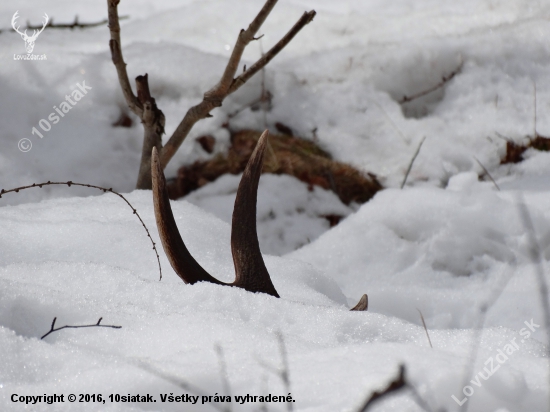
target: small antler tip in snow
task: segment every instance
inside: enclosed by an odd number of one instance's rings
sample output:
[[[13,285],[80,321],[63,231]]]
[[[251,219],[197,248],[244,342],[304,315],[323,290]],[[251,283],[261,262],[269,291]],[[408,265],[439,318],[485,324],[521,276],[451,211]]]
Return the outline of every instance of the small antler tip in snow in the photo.
[[[357,305],[353,307],[350,311],[367,311],[368,307],[368,298],[367,294],[363,294],[363,295],[357,304]]]

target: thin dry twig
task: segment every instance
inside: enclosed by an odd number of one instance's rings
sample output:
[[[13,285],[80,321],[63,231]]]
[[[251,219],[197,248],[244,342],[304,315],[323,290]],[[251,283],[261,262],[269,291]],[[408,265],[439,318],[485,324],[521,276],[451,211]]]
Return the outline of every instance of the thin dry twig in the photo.
[[[425,321],[425,320],[421,311],[417,308],[418,313],[419,312],[424,329],[429,342],[431,348],[433,349],[433,345],[432,345],[430,337],[428,331]]]
[[[276,334],[279,345],[279,348],[281,357],[282,367],[280,371],[280,376],[285,386],[285,391],[291,394],[291,385],[290,381],[289,370],[288,357],[284,337],[281,331],[277,331]],[[287,402],[287,408],[289,412],[293,410],[292,402]]]
[[[180,377],[176,377],[160,370],[151,365],[144,362],[140,362],[136,364],[140,368],[157,377],[162,379],[174,385],[183,390],[194,394],[202,397],[209,398],[209,394],[198,388],[189,383]],[[219,403],[207,401],[214,408],[222,412],[226,412]]]
[[[487,175],[494,185],[498,191],[502,190],[500,188],[487,169],[477,158],[476,156],[472,156],[484,171],[486,175]]]
[[[268,393],[268,375],[264,373],[262,376],[261,394],[262,393]],[[266,402],[262,400],[259,410],[259,412],[268,412],[268,407]]]
[[[533,137],[535,140],[538,136],[537,129],[537,91],[536,82],[533,81],[533,100],[534,110],[533,117],[534,115],[533,124],[534,130]]]
[[[54,19],[50,18],[44,29],[68,29],[73,30],[74,28],[85,29],[101,26],[108,23],[108,18],[97,22],[89,23],[81,23],[78,19],[78,15],[76,15],[73,23],[53,23]],[[36,30],[42,29],[43,25],[31,25],[27,20],[26,30]],[[9,29],[4,29],[0,30],[0,33],[7,31],[16,32],[13,28]],[[130,17],[127,15],[123,16],[120,16],[120,20],[128,19]]]
[[[135,113],[138,117],[142,118],[143,114],[143,107],[134,94],[131,87],[126,69],[126,63],[124,62],[121,48],[120,27],[117,5],[118,6],[120,0],[108,0],[108,22],[111,38],[109,44],[113,63],[117,71],[118,78],[126,101],[131,111]]]
[[[91,23],[83,23],[79,22],[78,15],[76,15],[72,23],[54,23],[51,17],[49,21],[45,28],[60,29],[72,29],[76,28],[83,29],[96,27],[104,25],[108,23],[108,19],[104,19],[100,21]],[[35,29],[39,29],[43,26],[37,25],[35,26],[28,24],[26,28],[31,30]],[[121,17],[120,15],[119,20],[124,20],[130,17],[126,15]]]
[[[547,348],[550,347],[550,311],[549,290],[543,267],[541,248],[537,238],[531,216],[527,207],[521,198],[518,201],[518,207],[523,226],[525,227],[527,233],[529,244],[529,257],[535,269],[538,285],[538,289],[544,318],[547,337]],[[548,377],[549,389],[550,387],[550,363],[549,366]],[[550,397],[548,405],[550,411]],[[550,351],[547,350],[547,354],[550,355]]]
[[[116,195],[125,201],[128,206],[130,207],[141,223],[145,230],[151,242],[157,259],[159,270],[159,280],[163,279],[162,278],[162,271],[160,262],[160,258],[157,250],[156,245],[151,236],[149,231],[141,217],[137,211],[127,199],[121,194],[117,192],[112,190],[112,188],[106,188],[94,185],[74,182],[70,181],[64,182],[53,182],[50,181],[42,183],[29,185],[6,190],[2,189],[0,192],[0,198],[5,194],[13,192],[17,193],[21,190],[32,188],[42,188],[43,186],[58,185],[65,185],[69,187],[74,186],[78,186],[97,189],[103,191],[104,193],[108,192]]]
[[[515,273],[510,266],[506,266],[502,277],[487,300],[480,305],[478,322],[474,329],[474,334],[471,347],[469,361],[465,367],[462,382],[462,387],[467,385],[472,377],[487,315],[489,311],[498,300]],[[540,247],[536,239],[536,237],[530,216],[526,207],[522,200],[517,200],[520,217],[528,235],[531,257],[537,271],[538,279],[542,286],[541,293],[541,300],[543,304],[546,325],[550,325],[550,311],[548,301],[548,290],[542,266]],[[463,406],[463,411],[467,412],[469,408],[469,402]],[[548,338],[550,343],[550,326],[547,327]],[[550,382],[550,369],[549,371],[549,384]]]
[[[527,233],[529,244],[529,257],[535,267],[538,282],[541,301],[545,318],[545,325],[547,332],[547,338],[550,343],[550,303],[548,299],[548,285],[547,285],[542,264],[542,254],[540,246],[535,233],[533,224],[528,209],[523,201],[520,197],[517,201],[519,214],[523,225]],[[466,386],[470,381],[476,361],[483,330],[488,312],[500,297],[507,285],[516,272],[509,267],[504,268],[508,273],[503,275],[498,285],[494,289],[492,294],[487,301],[480,306],[480,314],[475,330],[471,348],[469,361],[465,368],[462,383],[462,387]],[[469,402],[463,406],[463,412],[467,412],[469,408]],[[550,387],[550,368],[548,375]]]
[[[443,87],[458,74],[461,70],[463,66],[463,62],[461,62],[459,66],[452,72],[448,75],[442,77],[441,81],[437,84],[425,90],[410,96],[404,96],[398,103],[403,104],[419,98],[431,93]]]
[[[376,402],[389,395],[402,389],[407,388],[407,382],[405,376],[406,369],[404,365],[399,365],[399,371],[397,377],[392,380],[385,389],[379,391],[375,391],[369,396],[361,407],[356,412],[365,412]]]
[[[285,392],[291,393],[291,387],[289,371],[288,360],[287,352],[283,334],[279,330],[275,334],[277,339],[281,358],[281,367],[276,367],[269,364],[261,359],[257,358],[258,363],[267,370],[271,372],[280,378],[283,383],[285,387]],[[287,402],[287,408],[289,412],[293,412],[293,402]]]
[[[423,409],[429,412],[431,409],[425,400],[420,395],[412,384],[407,381],[406,376],[406,370],[405,365],[401,364],[399,367],[398,375],[390,382],[386,388],[380,391],[374,391],[365,401],[357,411],[358,412],[366,412],[376,403],[389,395],[399,391],[407,389],[411,391],[415,402]]]
[[[229,396],[232,400],[231,395],[231,389],[228,376],[227,367],[224,356],[223,349],[219,344],[215,344],[215,350],[218,357],[218,361],[220,369],[220,374],[224,390],[226,396]],[[231,412],[232,401],[230,401],[227,407],[226,411]]]
[[[489,297],[486,302],[480,305],[478,322],[474,329],[474,334],[471,347],[469,361],[465,367],[462,382],[462,387],[466,386],[472,377],[483,331],[488,312],[498,300],[506,287],[516,272],[511,269],[511,264],[505,267],[503,275]],[[544,275],[544,270],[542,266],[541,249],[536,237],[531,218],[527,208],[521,198],[517,201],[520,217],[528,235],[530,258],[535,265],[543,310],[545,317],[545,324],[547,331],[549,343],[550,341],[550,305],[548,301],[548,289]],[[469,408],[469,401],[463,405],[463,412],[467,412]],[[548,376],[550,385],[550,369]]]
[[[403,189],[405,185],[408,178],[409,174],[418,155],[423,144],[426,139],[425,135],[420,142],[410,162],[405,175],[403,181],[401,185],[401,189]]]
[[[79,328],[100,327],[104,327],[118,329],[122,328],[122,326],[106,325],[104,325],[100,324],[102,320],[101,316],[96,324],[86,325],[80,325],[76,326],[72,325],[67,325],[57,328],[55,328],[56,319],[57,319],[55,316],[52,322],[50,331],[41,337],[41,341],[43,339],[52,333],[63,329],[70,328],[76,329]]]

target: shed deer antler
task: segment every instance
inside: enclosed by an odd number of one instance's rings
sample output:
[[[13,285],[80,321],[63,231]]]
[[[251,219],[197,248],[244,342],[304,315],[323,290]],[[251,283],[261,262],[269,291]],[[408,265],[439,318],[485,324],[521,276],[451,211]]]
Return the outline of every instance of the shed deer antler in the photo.
[[[167,257],[177,275],[186,283],[192,284],[202,281],[223,285],[239,287],[251,292],[260,292],[279,297],[265,265],[260,251],[256,228],[256,213],[257,191],[263,163],[263,159],[268,137],[267,129],[260,137],[242,176],[237,192],[232,219],[231,247],[236,276],[234,283],[225,283],[218,280],[205,271],[189,252],[185,245],[177,228],[170,204],[163,170],[157,149],[153,147],[151,166],[153,197],[156,220],[160,238]],[[360,311],[366,310],[368,305],[367,295],[363,295],[359,303],[351,310]]]
[[[12,16],[12,26],[15,31],[22,37],[26,44],[25,47],[28,53],[32,53],[35,45],[35,42],[40,33],[44,30],[49,20],[49,16],[45,13],[44,17],[44,21],[42,29],[38,30],[34,30],[32,36],[27,36],[27,29],[23,32],[19,31],[19,26],[15,27],[18,16],[18,11]]]

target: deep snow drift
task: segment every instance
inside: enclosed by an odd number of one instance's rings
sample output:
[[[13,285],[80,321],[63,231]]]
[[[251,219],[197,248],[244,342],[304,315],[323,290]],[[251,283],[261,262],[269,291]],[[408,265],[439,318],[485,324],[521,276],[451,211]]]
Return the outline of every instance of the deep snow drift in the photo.
[[[157,261],[142,227],[125,203],[111,194],[98,195],[90,189],[47,187],[3,195],[0,202],[0,409],[9,411],[96,410],[104,411],[171,410],[215,411],[213,405],[162,403],[160,395],[186,393],[167,377],[187,382],[207,395],[227,395],[215,345],[222,347],[231,395],[292,395],[296,411],[355,411],[365,398],[395,377],[400,363],[428,410],[511,411],[548,411],[548,348],[536,266],[532,264],[530,237],[518,205],[524,201],[541,247],[544,276],[550,253],[549,153],[528,149],[521,164],[500,164],[508,140],[524,144],[536,134],[550,135],[547,111],[550,102],[548,2],[498,1],[377,1],[281,0],[262,29],[264,51],[280,38],[305,9],[316,8],[318,15],[266,69],[266,86],[274,96],[270,112],[245,110],[233,118],[227,117],[260,96],[260,77],[254,79],[195,127],[165,172],[172,177],[179,166],[225,151],[232,129],[272,127],[281,121],[306,138],[316,138],[336,158],[376,174],[387,188],[364,206],[344,206],[332,192],[308,188],[289,176],[261,176],[258,206],[259,236],[266,263],[281,299],[208,284],[186,285],[177,278],[160,248],[164,278],[159,283]],[[141,126],[136,120],[130,129],[111,127],[125,106],[108,49],[108,31],[105,26],[81,31],[45,30],[36,41],[35,53],[48,55],[45,61],[16,61],[12,55],[25,52],[21,36],[4,30],[0,35],[0,187],[7,188],[49,180],[80,181],[131,193],[135,183],[141,149]],[[130,77],[148,72],[153,95],[166,116],[168,138],[186,111],[219,79],[239,29],[246,26],[264,2],[259,0],[121,1],[123,50]],[[192,254],[211,273],[228,282],[233,276],[228,224],[239,176],[226,176],[173,203],[176,222]],[[105,1],[34,1],[1,3],[2,29],[8,28],[14,12],[36,25],[45,11],[58,22],[101,20],[106,17]],[[25,406],[11,401],[12,395],[56,394],[153,394],[157,403],[87,403]],[[82,81],[93,89],[40,139],[30,131]],[[135,191],[128,195],[159,245],[149,191]],[[376,411],[422,411],[409,390],[378,404]],[[282,365],[277,334],[284,337],[290,376],[290,388],[271,370]],[[60,330],[41,340],[56,316],[57,326],[101,323],[123,327]],[[430,88],[454,72],[454,77],[435,93],[402,105],[399,100]],[[427,137],[404,190],[398,189],[412,155],[423,137]],[[207,155],[193,139],[208,133],[217,139],[215,154]],[[357,313],[347,311],[363,293],[369,293],[369,312]],[[260,44],[251,44],[244,57],[248,65],[260,56]],[[502,190],[477,177],[484,174],[474,156],[487,168]],[[325,214],[348,216],[330,231]],[[234,404],[233,411],[261,410],[261,404]],[[29,138],[33,148],[24,154],[16,147],[21,138]],[[428,343],[418,310],[423,313],[434,349]],[[285,404],[269,403],[268,411],[286,410]]]

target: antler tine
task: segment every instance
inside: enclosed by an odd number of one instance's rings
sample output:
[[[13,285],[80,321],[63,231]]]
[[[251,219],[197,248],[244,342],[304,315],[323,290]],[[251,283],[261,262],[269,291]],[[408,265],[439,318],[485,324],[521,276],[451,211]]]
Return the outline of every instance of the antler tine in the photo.
[[[368,296],[365,294],[363,294],[363,295],[359,301],[350,311],[367,311],[368,309]]]
[[[239,287],[251,292],[260,292],[279,297],[271,281],[270,276],[265,266],[259,247],[256,230],[256,206],[258,185],[263,163],[263,156],[267,142],[268,131],[262,134],[244,172],[237,193],[234,209],[232,227],[231,246],[236,274],[235,280],[232,284],[223,283],[207,273],[191,255],[185,245],[177,228],[170,205],[165,179],[157,150],[153,147],[151,165],[153,196],[156,221],[163,248],[174,270],[183,281],[191,284],[201,281],[205,281],[217,284]]]
[[[266,130],[260,137],[242,176],[237,193],[233,212],[232,223],[231,246],[236,275],[234,285],[255,292],[263,292],[279,298],[266,268],[260,251],[256,227],[256,215],[257,193],[258,186],[263,164],[263,159],[268,140],[268,131]]]
[[[263,158],[268,142],[268,129],[260,137],[243,173],[236,196],[232,220],[231,247],[236,275],[234,282],[230,284],[222,282],[208,274],[191,255],[185,245],[178,230],[171,208],[167,190],[165,178],[157,149],[153,146],[151,160],[152,187],[155,215],[160,238],[167,257],[177,275],[186,283],[191,284],[202,281],[223,285],[239,287],[251,292],[261,292],[280,298],[272,282],[262,257],[257,236],[256,221],[257,192],[263,164]],[[368,297],[365,293],[355,307],[350,311],[366,311],[368,307]]]
[[[162,244],[169,261],[177,275],[186,283],[193,284],[200,281],[205,281],[217,284],[225,284],[207,273],[191,255],[185,245],[177,228],[170,204],[167,190],[165,177],[162,168],[157,150],[153,146],[151,165],[153,198],[156,222]]]

